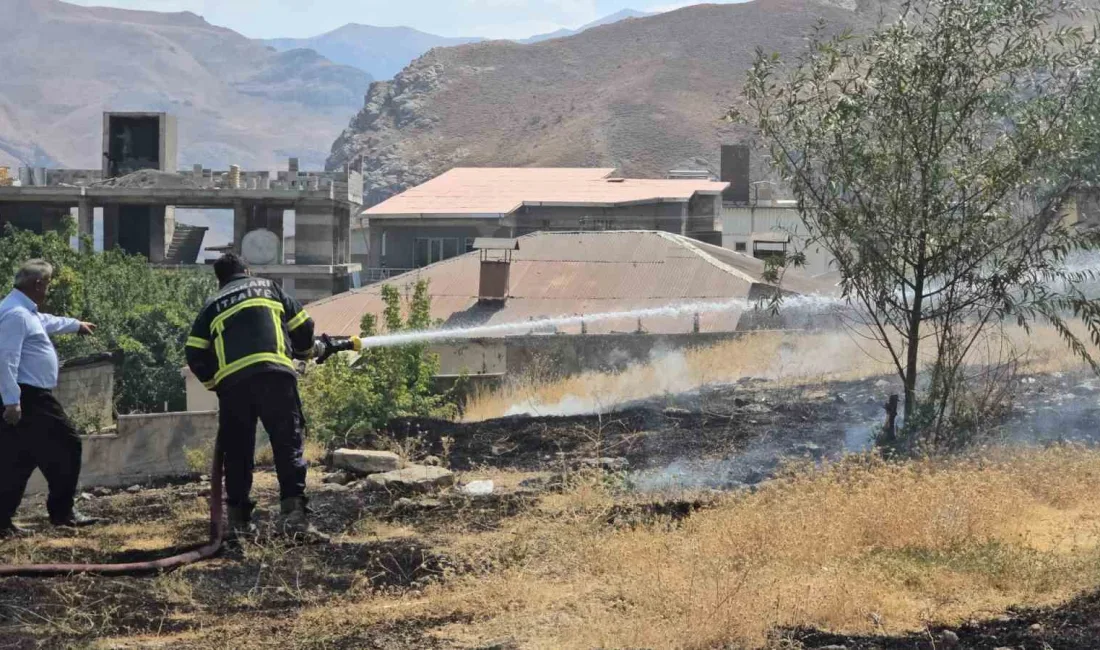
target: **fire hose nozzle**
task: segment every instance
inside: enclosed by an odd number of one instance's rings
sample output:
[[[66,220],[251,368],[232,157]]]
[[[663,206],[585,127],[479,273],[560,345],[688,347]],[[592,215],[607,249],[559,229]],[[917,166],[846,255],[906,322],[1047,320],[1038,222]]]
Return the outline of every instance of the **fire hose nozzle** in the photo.
[[[362,342],[360,338],[356,336],[346,337],[332,337],[323,333],[320,337],[316,338],[312,347],[305,357],[314,359],[316,363],[322,364],[330,357],[338,352],[349,351],[358,351],[362,350]]]

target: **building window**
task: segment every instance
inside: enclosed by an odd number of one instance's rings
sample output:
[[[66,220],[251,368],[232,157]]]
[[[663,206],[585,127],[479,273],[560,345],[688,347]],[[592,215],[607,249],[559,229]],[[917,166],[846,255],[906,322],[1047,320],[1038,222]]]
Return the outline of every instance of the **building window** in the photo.
[[[464,243],[465,252],[471,252],[474,250],[474,246],[475,238],[465,238]]]
[[[747,251],[747,242],[735,242],[734,247],[735,252],[741,252],[743,253]]]
[[[459,238],[416,238],[415,242],[414,263],[417,268],[457,256],[459,252]]]

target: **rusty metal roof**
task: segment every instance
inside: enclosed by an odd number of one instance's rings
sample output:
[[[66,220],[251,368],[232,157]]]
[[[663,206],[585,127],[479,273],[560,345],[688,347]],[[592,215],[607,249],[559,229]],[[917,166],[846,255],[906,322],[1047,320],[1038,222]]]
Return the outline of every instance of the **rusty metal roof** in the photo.
[[[524,205],[616,206],[663,201],[684,203],[697,194],[720,194],[729,183],[692,179],[626,179],[609,177],[614,170],[606,168],[455,168],[366,210],[364,214],[371,218],[418,215],[478,215],[498,217],[511,213]]]
[[[610,231],[574,233],[543,232],[524,236],[511,265],[509,297],[502,308],[483,313],[477,309],[480,266],[479,253],[469,253],[387,280],[388,284],[406,288],[422,278],[429,280],[433,317],[456,327],[471,324],[492,325],[563,316],[629,311],[703,302],[719,302],[749,297],[754,287],[761,288],[764,263],[751,257],[674,234],[651,231]],[[337,335],[358,334],[359,321],[364,313],[382,314],[381,283],[314,302],[307,308],[317,324],[317,331]],[[648,316],[642,319],[642,329],[649,332],[691,332],[693,327],[694,313],[671,316]],[[701,331],[736,331],[740,313],[732,310],[700,314]],[[831,287],[790,271],[783,280],[784,290],[800,293],[827,293]],[[586,326],[589,333],[636,331],[638,327],[637,318],[594,321]],[[579,324],[560,331],[579,333]]]

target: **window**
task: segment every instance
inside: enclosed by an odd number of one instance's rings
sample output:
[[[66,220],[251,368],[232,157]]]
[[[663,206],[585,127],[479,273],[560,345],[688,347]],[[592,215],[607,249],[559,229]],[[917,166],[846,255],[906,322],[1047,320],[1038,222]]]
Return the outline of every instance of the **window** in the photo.
[[[747,242],[735,242],[734,247],[735,252],[747,252]]]
[[[475,238],[465,238],[464,243],[464,248],[466,253],[474,251],[474,246]]]
[[[414,265],[418,268],[456,256],[459,252],[459,238],[454,238],[415,238]]]

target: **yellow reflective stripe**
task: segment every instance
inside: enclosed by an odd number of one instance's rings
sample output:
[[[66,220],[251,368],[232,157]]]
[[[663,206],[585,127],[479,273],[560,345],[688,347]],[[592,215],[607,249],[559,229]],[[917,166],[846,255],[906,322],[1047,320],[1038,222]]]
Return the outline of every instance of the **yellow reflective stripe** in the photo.
[[[263,298],[253,298],[241,302],[223,312],[213,319],[210,325],[211,329],[216,329],[228,318],[244,309],[256,307],[266,307],[282,313],[284,309],[281,303],[274,300]]]
[[[274,326],[274,330],[276,339],[276,353],[280,355],[285,355],[285,348],[283,336],[283,327],[280,312],[275,310],[271,310],[271,314]]]
[[[288,323],[288,330],[293,331],[310,319],[309,314],[303,309],[293,318]]]
[[[209,390],[213,390],[216,386],[216,382],[212,380],[206,382],[202,382],[202,384],[205,388]]]
[[[226,377],[247,367],[260,363],[269,362],[287,366],[293,369],[295,364],[286,356],[273,353],[257,353],[235,361],[219,371],[214,378],[214,384],[218,383]]]
[[[209,349],[211,345],[211,341],[199,337],[189,336],[186,343],[186,347],[191,347],[203,350]]]
[[[220,370],[225,367],[226,363],[225,354],[223,334],[225,328],[219,327],[217,330],[216,336],[214,344],[218,365],[218,369]]]

